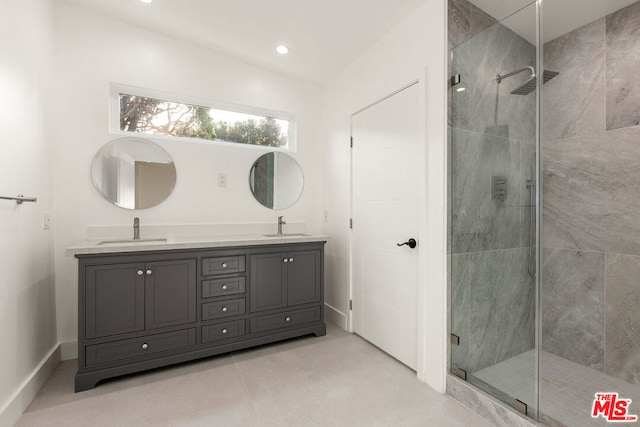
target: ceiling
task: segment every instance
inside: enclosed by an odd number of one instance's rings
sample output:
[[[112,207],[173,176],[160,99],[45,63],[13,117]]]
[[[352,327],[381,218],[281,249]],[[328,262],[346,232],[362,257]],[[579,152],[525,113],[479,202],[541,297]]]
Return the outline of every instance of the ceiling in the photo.
[[[544,42],[550,41],[575,29],[594,21],[633,3],[639,0],[543,0],[543,34]],[[535,11],[534,7],[529,7],[521,12],[506,18],[529,4],[536,3],[531,0],[469,0],[484,11],[498,20],[506,19],[505,25],[518,33],[526,39],[533,43],[535,39]]]
[[[150,4],[145,4],[138,0],[67,0],[72,2],[127,21],[155,30],[279,71],[319,84],[323,83],[346,67],[351,61],[422,4],[425,0],[177,0],[155,0]],[[291,50],[285,57],[276,53],[275,47],[280,44],[286,44]]]

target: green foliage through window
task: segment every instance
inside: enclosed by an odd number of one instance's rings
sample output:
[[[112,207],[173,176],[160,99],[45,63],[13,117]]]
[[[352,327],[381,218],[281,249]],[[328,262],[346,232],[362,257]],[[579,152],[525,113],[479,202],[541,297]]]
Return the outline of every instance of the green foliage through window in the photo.
[[[285,120],[215,109],[206,107],[120,93],[120,130],[128,132],[216,140],[245,144],[273,147],[286,147],[288,143],[288,130],[289,122]]]

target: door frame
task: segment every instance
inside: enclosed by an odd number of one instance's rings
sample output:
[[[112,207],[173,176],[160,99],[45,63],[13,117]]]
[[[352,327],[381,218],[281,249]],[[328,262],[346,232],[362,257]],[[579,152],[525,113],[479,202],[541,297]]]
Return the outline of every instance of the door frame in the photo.
[[[427,172],[427,134],[426,111],[426,89],[425,84],[426,78],[418,78],[402,86],[398,89],[359,109],[350,115],[350,137],[353,138],[353,122],[354,116],[388,99],[404,90],[417,85],[419,94],[418,113],[420,118],[418,139],[422,142],[418,148],[420,163],[424,165],[418,172],[419,186],[419,197],[418,248],[418,278],[417,291],[418,295],[416,339],[417,355],[417,376],[419,380],[427,383],[440,392],[444,392],[444,375],[447,366],[442,367],[432,364],[433,358],[428,356],[426,349],[433,343],[428,332],[432,318],[427,315],[427,289],[429,285],[427,281],[427,260],[430,254],[437,253],[442,253],[445,261],[441,273],[435,272],[433,285],[446,287],[446,247],[440,246],[438,239],[428,240],[428,210],[427,197],[428,193]],[[349,300],[352,301],[354,296],[353,265],[353,230],[349,229]],[[353,218],[354,186],[353,150],[349,149],[350,177],[350,218]],[[442,334],[436,334],[436,338],[446,350],[445,336],[447,321],[443,319],[444,325]],[[349,306],[348,319],[348,331],[353,333],[353,312]],[[443,299],[441,308],[442,316],[446,315],[446,291]],[[435,383],[432,378],[442,377],[442,381]],[[446,166],[444,156],[440,161]],[[443,237],[447,227],[442,227]],[[443,214],[443,221],[447,216]]]

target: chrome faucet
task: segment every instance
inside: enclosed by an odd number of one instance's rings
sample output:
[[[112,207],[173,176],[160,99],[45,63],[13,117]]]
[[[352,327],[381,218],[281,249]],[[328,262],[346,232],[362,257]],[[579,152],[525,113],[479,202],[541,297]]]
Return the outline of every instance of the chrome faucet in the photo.
[[[283,216],[279,216],[278,219],[278,235],[282,235],[282,226],[286,224],[287,223],[283,220]]]
[[[140,227],[139,223],[140,221],[138,217],[135,217],[134,220],[133,227],[134,235],[133,239],[136,240],[140,240]]]

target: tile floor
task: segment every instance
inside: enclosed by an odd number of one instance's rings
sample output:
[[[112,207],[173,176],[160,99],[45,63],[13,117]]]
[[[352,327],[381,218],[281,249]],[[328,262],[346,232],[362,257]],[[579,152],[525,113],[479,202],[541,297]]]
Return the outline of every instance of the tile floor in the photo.
[[[73,378],[76,367],[76,361],[62,362],[18,422],[17,426],[232,426],[448,426],[488,427],[489,423],[449,396],[439,394],[416,379],[414,372],[360,338],[329,324],[326,337],[305,337],[285,342],[104,382],[94,389],[79,393],[73,393]]]

